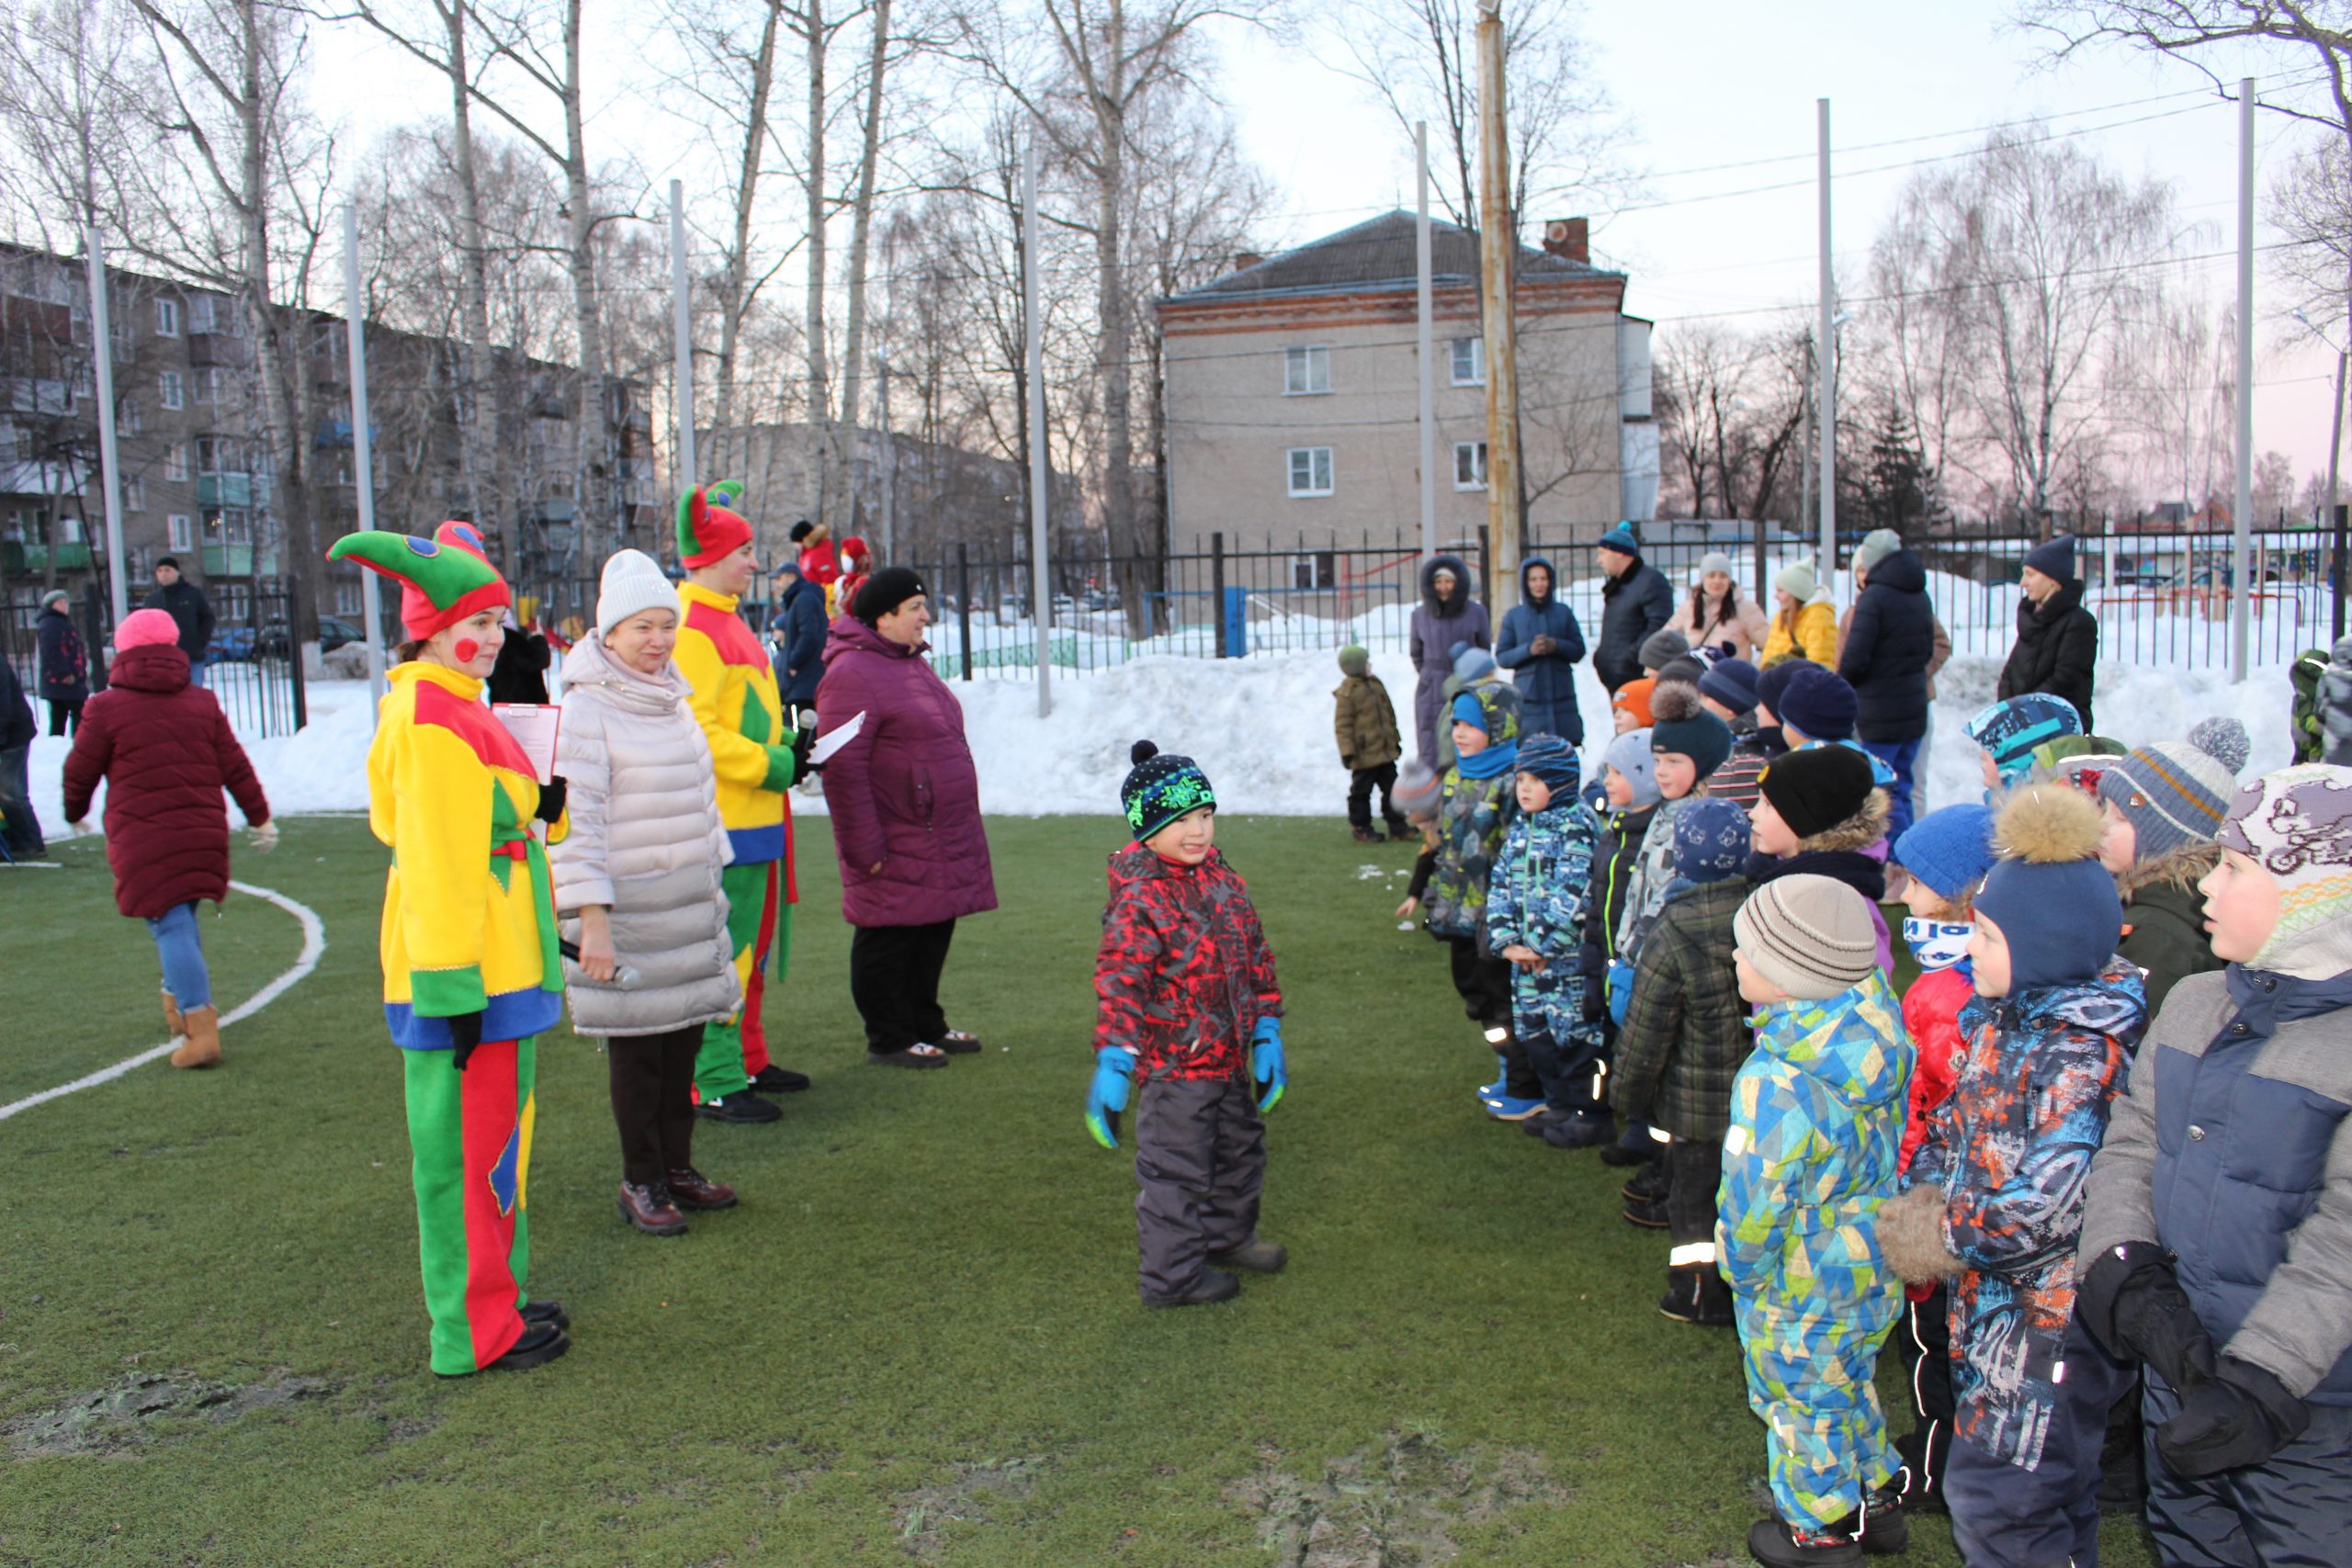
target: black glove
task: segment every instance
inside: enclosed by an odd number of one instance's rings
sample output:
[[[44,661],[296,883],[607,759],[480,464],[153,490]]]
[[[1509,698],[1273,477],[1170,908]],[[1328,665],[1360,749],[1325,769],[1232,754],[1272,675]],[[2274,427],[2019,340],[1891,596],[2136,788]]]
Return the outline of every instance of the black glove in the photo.
[[[2217,1350],[2211,1337],[2177,1279],[2171,1262],[2160,1244],[2138,1239],[2104,1250],[2080,1280],[2075,1311],[2097,1341],[2118,1359],[2144,1361],[2185,1397],[2213,1376]]]
[[[453,1043],[453,1064],[457,1070],[464,1072],[473,1051],[481,1043],[482,1011],[477,1010],[450,1016],[446,1020]]]
[[[551,824],[557,821],[564,811],[567,795],[567,782],[558,774],[540,787],[536,815],[538,819]]]
[[[796,729],[791,750],[794,760],[794,775],[797,780],[809,776],[811,770],[809,760],[816,739],[815,725],[805,725]]]
[[[2185,1394],[2179,1413],[2154,1429],[2158,1456],[2176,1475],[2192,1479],[2264,1463],[2306,1430],[2310,1410],[2265,1369],[2224,1356],[2215,1377]]]

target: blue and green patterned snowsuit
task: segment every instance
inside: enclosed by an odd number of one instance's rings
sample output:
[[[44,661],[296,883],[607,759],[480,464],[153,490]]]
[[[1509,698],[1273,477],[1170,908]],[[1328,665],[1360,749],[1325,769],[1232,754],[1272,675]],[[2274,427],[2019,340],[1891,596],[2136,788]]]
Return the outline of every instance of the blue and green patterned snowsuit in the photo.
[[[1545,958],[1544,967],[1532,971],[1513,967],[1510,979],[1516,1035],[1524,1042],[1548,1041],[1556,1053],[1558,1073],[1589,1072],[1601,1049],[1600,1025],[1585,1020],[1585,981],[1579,954],[1599,823],[1588,807],[1565,789],[1545,810],[1514,819],[1491,873],[1486,912],[1489,950],[1498,956],[1513,943],[1527,946]],[[1538,1061],[1537,1071],[1548,1080],[1555,1077]]]
[[[1894,1195],[1914,1055],[1894,992],[1875,972],[1862,985],[1826,1001],[1784,1001],[1760,1010],[1755,1046],[1735,1081],[1718,1206],[1720,1269],[1735,1292],[1751,1408],[1768,1424],[1769,1479],[1781,1517],[1801,1527],[1831,1525],[1854,1512],[1869,1491],[1891,1479],[1897,1467],[1872,1380],[1878,1352],[1898,1313],[1903,1289],[1878,1252],[1874,1221],[1879,1205]]]

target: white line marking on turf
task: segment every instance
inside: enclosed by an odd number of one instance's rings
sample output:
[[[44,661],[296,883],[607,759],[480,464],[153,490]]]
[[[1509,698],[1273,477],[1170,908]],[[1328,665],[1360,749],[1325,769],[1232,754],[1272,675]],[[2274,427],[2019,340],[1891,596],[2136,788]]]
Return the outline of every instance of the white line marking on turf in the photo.
[[[224,1028],[260,1011],[314,970],[326,947],[323,924],[313,909],[272,889],[232,880],[229,885],[233,890],[266,900],[291,914],[302,927],[303,943],[296,962],[242,1004],[220,1018],[220,1024]],[[66,1084],[37,1093],[0,1108],[0,1121],[39,1105],[115,1079],[168,1055],[175,1046],[168,1041]]]

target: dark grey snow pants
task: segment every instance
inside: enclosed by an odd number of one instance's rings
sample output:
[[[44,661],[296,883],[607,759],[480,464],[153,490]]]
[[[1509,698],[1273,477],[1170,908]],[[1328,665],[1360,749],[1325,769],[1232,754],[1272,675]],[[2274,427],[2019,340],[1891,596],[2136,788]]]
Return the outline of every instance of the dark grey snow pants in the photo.
[[[1140,1295],[1148,1302],[1184,1296],[1199,1283],[1207,1255],[1242,1247],[1255,1235],[1265,1163],[1263,1127],[1250,1078],[1238,1076],[1221,1079],[1147,1079],[1138,1086],[1135,1125]]]

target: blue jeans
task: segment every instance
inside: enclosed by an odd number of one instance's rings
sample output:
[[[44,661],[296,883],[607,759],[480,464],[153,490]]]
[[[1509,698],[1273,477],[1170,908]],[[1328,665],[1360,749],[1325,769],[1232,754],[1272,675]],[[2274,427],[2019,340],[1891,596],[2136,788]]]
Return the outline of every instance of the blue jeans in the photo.
[[[1923,742],[1917,739],[1894,742],[1860,741],[1865,751],[1886,763],[1896,777],[1888,791],[1891,809],[1885,838],[1890,846],[1911,824],[1915,818],[1914,768]]]
[[[146,919],[161,961],[164,987],[182,1011],[213,1005],[209,975],[201,949],[196,905],[193,901],[175,906],[161,917]]]
[[[208,669],[202,655],[190,659],[190,685],[198,688],[208,687],[207,672]]]

